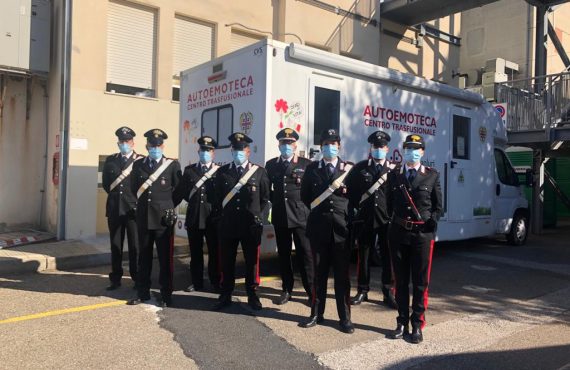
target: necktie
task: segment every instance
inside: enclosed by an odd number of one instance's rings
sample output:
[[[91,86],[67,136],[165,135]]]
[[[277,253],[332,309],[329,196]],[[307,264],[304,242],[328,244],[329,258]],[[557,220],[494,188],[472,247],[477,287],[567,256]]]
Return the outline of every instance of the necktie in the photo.
[[[127,163],[128,159],[126,156],[122,156],[122,163],[125,164]]]
[[[382,169],[383,166],[380,164],[376,164],[376,170],[378,174],[381,173]]]
[[[333,167],[332,163],[328,163],[326,166],[328,171],[329,177],[329,178],[333,176],[334,172],[334,165]]]
[[[207,166],[201,166],[201,173],[204,174],[206,173],[208,169]]]
[[[155,167],[155,162],[154,160],[150,160],[149,163],[149,167],[152,171]]]
[[[415,179],[416,175],[417,174],[416,169],[409,169],[408,172],[408,179],[410,183]]]
[[[284,170],[286,171],[288,169],[290,162],[285,160],[282,162]]]
[[[240,179],[243,173],[244,168],[240,166],[237,167],[238,177],[239,175]]]

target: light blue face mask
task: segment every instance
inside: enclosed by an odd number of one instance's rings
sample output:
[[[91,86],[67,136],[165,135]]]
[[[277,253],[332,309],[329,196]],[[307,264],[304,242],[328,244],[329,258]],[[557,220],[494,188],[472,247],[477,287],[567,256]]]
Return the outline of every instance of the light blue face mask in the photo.
[[[405,163],[419,163],[422,157],[420,153],[420,149],[404,149],[404,155],[403,155]]]
[[[279,150],[281,154],[284,158],[289,158],[293,156],[294,150],[292,145],[290,144],[281,144],[283,145],[279,145]]]
[[[236,165],[240,165],[243,164],[246,160],[246,156],[245,151],[241,150],[234,150],[232,153],[233,160]]]
[[[212,155],[210,151],[204,151],[200,150],[199,153],[199,158],[201,163],[206,164],[211,162],[212,160]]]
[[[338,145],[332,144],[327,144],[322,147],[322,149],[323,157],[328,160],[334,159],[338,156],[338,152],[339,150]]]
[[[129,143],[123,142],[119,142],[118,145],[121,154],[125,155],[129,154],[132,150],[132,148]]]
[[[159,147],[150,147],[146,149],[148,149],[149,157],[154,160],[157,161],[158,161],[162,158],[163,154],[163,152],[161,148]]]
[[[387,152],[381,148],[372,148],[371,153],[371,155],[374,159],[378,160],[382,160],[386,158]]]

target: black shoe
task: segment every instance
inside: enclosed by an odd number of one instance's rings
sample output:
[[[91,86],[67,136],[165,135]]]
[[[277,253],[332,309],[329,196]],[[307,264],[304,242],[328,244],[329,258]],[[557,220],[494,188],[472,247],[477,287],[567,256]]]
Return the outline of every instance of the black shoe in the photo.
[[[315,316],[310,316],[307,320],[300,323],[299,326],[303,328],[310,328],[322,323],[324,321],[324,317],[323,316],[313,315]]]
[[[262,305],[258,297],[254,292],[253,294],[249,295],[248,298],[248,305],[254,310],[260,310],[262,309]]]
[[[111,283],[106,289],[107,291],[111,291],[119,289],[121,287],[121,283],[119,282],[111,282]]]
[[[287,291],[283,291],[279,298],[274,302],[277,305],[283,305],[287,303],[291,298],[291,294]]]
[[[411,339],[411,343],[416,344],[418,344],[422,342],[423,340],[423,336],[422,331],[420,327],[413,326],[412,329]]]
[[[358,292],[355,297],[354,296],[351,300],[351,305],[359,305],[364,301],[368,301],[368,297],[367,293],[359,292]]]
[[[351,320],[341,320],[340,323],[340,330],[345,333],[350,334],[354,333],[355,329],[354,328],[353,322],[352,324]]]
[[[220,295],[220,296],[217,303],[213,306],[212,310],[217,311],[219,311],[223,309],[232,305],[232,299],[231,295],[227,294],[222,294],[224,295]]]
[[[404,337],[405,334],[406,336],[409,332],[409,328],[408,325],[404,325],[399,323],[398,322],[397,327],[389,336],[390,339],[403,339]]]
[[[194,285],[192,284],[190,285],[186,288],[183,290],[186,292],[192,292],[196,290]]]
[[[145,303],[146,301],[150,300],[150,297],[143,297],[145,298],[140,298],[132,299],[128,301],[127,300],[127,305],[137,305]]]
[[[159,300],[158,305],[160,307],[164,308],[168,307],[172,307],[172,298],[169,298],[165,299],[163,298]]]
[[[397,303],[393,294],[389,293],[390,294],[385,294],[383,299],[383,303],[390,308],[395,309],[399,308],[398,307]]]

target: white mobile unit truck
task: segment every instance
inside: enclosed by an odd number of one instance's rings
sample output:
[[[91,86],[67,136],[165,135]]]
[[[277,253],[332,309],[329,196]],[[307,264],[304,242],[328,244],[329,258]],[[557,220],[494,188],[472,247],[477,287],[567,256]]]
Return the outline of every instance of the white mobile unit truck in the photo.
[[[279,155],[275,134],[282,128],[291,127],[299,132],[298,153],[309,158],[319,158],[319,136],[327,128],[338,128],[342,139],[340,157],[357,163],[368,156],[367,136],[378,128],[391,134],[389,159],[400,163],[402,143],[406,135],[416,133],[425,137],[426,149],[423,163],[439,170],[443,193],[444,211],[437,233],[438,240],[458,240],[504,233],[513,244],[522,244],[526,240],[529,216],[528,205],[519,185],[517,176],[504,151],[507,139],[506,128],[493,106],[485,101],[482,95],[302,45],[263,40],[257,43],[182,72],[180,100],[180,159],[183,166],[198,160],[196,139],[208,134],[217,140],[216,162],[225,163],[232,161],[228,136],[235,131],[244,132],[253,139],[251,161],[263,165],[269,159]],[[268,225],[263,242],[264,251],[274,250],[273,233]],[[178,225],[181,235],[184,231],[182,220]]]

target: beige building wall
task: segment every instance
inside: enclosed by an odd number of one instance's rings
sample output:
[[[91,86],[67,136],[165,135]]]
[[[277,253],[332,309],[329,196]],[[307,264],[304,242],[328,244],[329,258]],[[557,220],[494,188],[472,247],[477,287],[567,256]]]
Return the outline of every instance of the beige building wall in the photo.
[[[484,67],[486,60],[500,57],[519,64],[519,78],[526,78],[534,75],[535,55],[535,22],[536,16],[535,9],[523,0],[505,0],[461,13],[461,28],[462,46],[460,52],[460,64],[462,73],[467,73]],[[555,8],[549,17],[567,52],[570,53],[570,4],[565,4]],[[547,74],[559,73],[565,68],[550,39],[548,45]],[[470,85],[475,82],[469,81]]]

